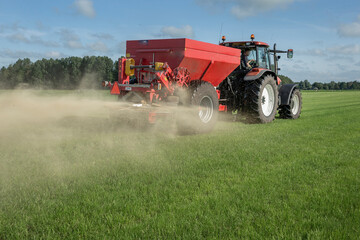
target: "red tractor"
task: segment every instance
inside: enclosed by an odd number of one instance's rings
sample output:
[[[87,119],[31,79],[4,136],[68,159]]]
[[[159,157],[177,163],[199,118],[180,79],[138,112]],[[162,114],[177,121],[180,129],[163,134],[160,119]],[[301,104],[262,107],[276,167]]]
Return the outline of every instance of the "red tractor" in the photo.
[[[278,58],[276,54],[285,52],[274,49],[269,51],[269,46],[265,43],[253,41],[243,42],[224,42],[218,45],[187,39],[161,39],[157,40],[141,40],[127,41],[126,50],[126,57],[119,58],[119,79],[113,83],[103,82],[103,86],[110,86],[112,95],[118,95],[120,100],[130,102],[136,107],[146,107],[149,111],[149,122],[153,122],[161,115],[158,106],[175,105],[181,106],[185,109],[187,114],[180,113],[177,118],[177,122],[182,131],[203,132],[210,131],[215,125],[219,111],[242,115],[252,122],[267,123],[273,121],[278,108],[280,117],[294,119],[299,117],[301,109],[301,95],[295,84],[281,85],[281,81],[277,76],[277,64]],[[241,54],[246,50],[253,54],[250,70],[241,68]],[[288,57],[292,57],[292,50],[287,50]],[[273,57],[273,65],[270,58],[271,53]]]
[[[294,119],[299,118],[301,112],[302,102],[301,94],[296,84],[282,84],[281,80],[278,76],[278,70],[280,70],[277,63],[280,58],[277,53],[287,53],[288,58],[293,58],[293,50],[284,51],[276,50],[276,44],[274,44],[274,48],[270,49],[268,44],[254,40],[254,35],[251,35],[251,41],[231,42],[225,42],[225,37],[223,37],[223,42],[219,45],[240,49],[243,55],[246,54],[249,60],[245,63],[242,57],[242,63],[219,85],[220,95],[220,110],[231,111],[237,113],[239,110],[241,115],[249,122],[267,123],[273,121],[278,110],[281,118]]]

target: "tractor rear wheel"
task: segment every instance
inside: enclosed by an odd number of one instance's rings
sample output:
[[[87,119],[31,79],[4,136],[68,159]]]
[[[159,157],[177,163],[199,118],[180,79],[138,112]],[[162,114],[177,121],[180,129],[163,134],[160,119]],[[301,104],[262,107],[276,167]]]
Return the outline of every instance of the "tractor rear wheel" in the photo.
[[[203,133],[211,131],[214,127],[217,121],[219,104],[217,94],[215,89],[213,85],[207,82],[195,81],[197,82],[193,82],[189,88],[190,92],[190,104],[186,106],[183,104],[183,109],[178,109],[181,111],[178,113],[177,122],[178,128],[181,133]]]
[[[281,118],[288,119],[296,119],[300,117],[300,115],[302,107],[302,97],[300,92],[299,89],[294,89],[290,97],[290,105],[281,105],[279,108],[279,114]]]
[[[248,122],[253,123],[268,123],[273,121],[275,117],[277,111],[278,103],[278,89],[274,77],[271,75],[267,75],[257,80],[252,81],[246,86],[245,90],[244,109],[247,114],[247,118]]]

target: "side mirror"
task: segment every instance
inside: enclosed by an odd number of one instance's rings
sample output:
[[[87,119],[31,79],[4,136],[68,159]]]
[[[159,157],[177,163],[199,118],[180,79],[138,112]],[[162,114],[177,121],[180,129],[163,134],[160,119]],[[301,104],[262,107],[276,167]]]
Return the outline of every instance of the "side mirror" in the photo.
[[[277,56],[277,59],[280,60],[281,56]]]
[[[287,58],[293,58],[293,49],[288,49],[287,54]]]

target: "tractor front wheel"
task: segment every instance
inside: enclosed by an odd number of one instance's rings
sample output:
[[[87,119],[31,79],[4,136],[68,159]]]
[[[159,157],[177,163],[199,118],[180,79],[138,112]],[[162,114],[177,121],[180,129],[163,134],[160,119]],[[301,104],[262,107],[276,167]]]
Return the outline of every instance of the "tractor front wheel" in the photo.
[[[302,106],[302,97],[300,92],[299,89],[294,89],[290,97],[290,104],[288,105],[281,105],[279,108],[279,114],[281,118],[288,119],[296,119],[300,117],[301,110]]]

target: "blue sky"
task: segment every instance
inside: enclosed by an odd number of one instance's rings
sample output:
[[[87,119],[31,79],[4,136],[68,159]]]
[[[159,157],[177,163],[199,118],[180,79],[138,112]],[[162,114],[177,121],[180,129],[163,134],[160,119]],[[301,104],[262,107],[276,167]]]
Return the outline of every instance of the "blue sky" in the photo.
[[[213,0],[153,1],[79,0],[65,0],[61,1],[39,0],[26,1],[14,0],[8,1],[0,0],[0,66],[7,66],[20,58],[29,58],[34,61],[43,58],[55,58],[91,55],[108,56],[115,59],[125,54],[125,41],[135,39],[172,38],[185,37],[218,44],[222,25],[222,34],[230,41],[248,40],[253,32],[257,40],[266,42],[272,45],[276,42],[278,49],[294,48],[294,59],[288,59],[284,56],[280,61],[281,73],[297,81],[307,79],[311,82],[347,81],[360,80],[360,0],[339,1],[311,0]]]

